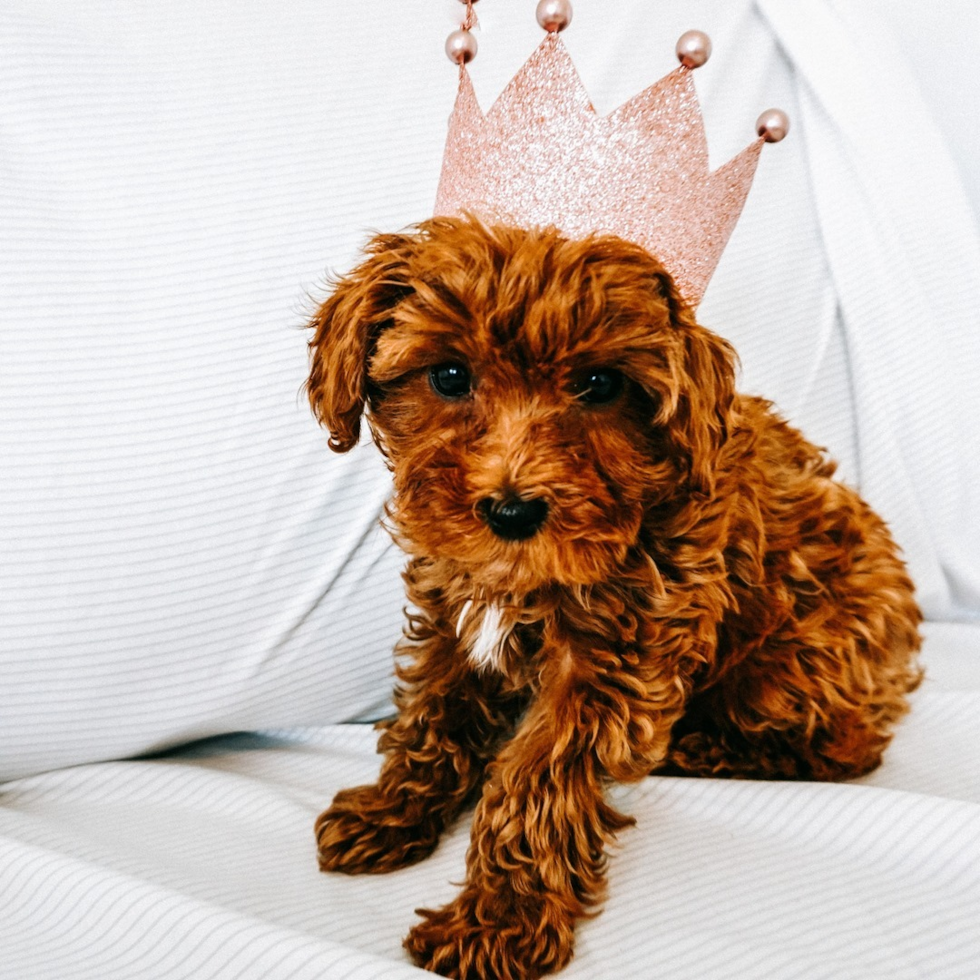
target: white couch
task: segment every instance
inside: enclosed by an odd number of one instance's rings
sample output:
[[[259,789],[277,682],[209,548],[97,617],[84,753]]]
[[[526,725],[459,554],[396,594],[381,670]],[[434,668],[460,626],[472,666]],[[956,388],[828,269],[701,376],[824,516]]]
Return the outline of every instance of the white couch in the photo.
[[[371,445],[337,458],[304,404],[307,312],[373,230],[394,230],[430,214],[456,75],[441,46],[463,12],[457,0],[129,3],[124,0],[0,0],[0,978],[35,980],[398,978],[418,975],[399,946],[418,906],[448,901],[461,877],[469,827],[463,818],[426,863],[385,877],[348,878],[317,873],[312,822],[338,788],[371,779],[378,766],[370,720],[388,709],[392,645],[401,626],[400,556],[377,526],[388,479]],[[969,978],[980,972],[980,176],[980,23],[973,3],[917,0],[578,0],[566,41],[599,110],[607,111],[672,68],[674,40],[690,26],[710,32],[716,53],[697,75],[713,158],[720,164],[749,141],[758,111],[780,104],[794,119],[790,139],[766,150],[747,208],[700,310],[701,320],[733,340],[743,357],[742,387],[765,394],[837,458],[903,542],[927,617],[926,679],[880,770],[848,786],[651,778],[611,793],[638,820],[613,853],[606,911],[581,925],[568,978]],[[533,0],[480,0],[480,52],[471,73],[485,108],[538,42]]]

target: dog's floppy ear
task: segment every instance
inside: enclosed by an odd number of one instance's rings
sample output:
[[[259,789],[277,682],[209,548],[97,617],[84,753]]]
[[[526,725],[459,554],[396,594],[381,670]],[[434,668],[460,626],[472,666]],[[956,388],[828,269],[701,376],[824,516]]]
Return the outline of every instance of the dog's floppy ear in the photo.
[[[713,493],[718,452],[727,439],[732,426],[732,410],[735,392],[735,354],[728,342],[699,326],[685,337],[685,352],[687,368],[687,390],[682,392],[678,409],[681,431],[685,434],[690,462],[690,483],[694,492],[707,496]]]
[[[365,260],[351,272],[337,280],[330,296],[319,308],[308,325],[315,333],[310,343],[311,367],[306,389],[314,415],[330,432],[329,445],[335,452],[347,452],[358,442],[361,418],[367,398],[367,365],[378,335],[391,321],[393,309],[400,299],[411,292],[408,263],[416,240],[412,235],[377,235],[367,246]]]
[[[660,285],[668,304],[671,321],[681,345],[681,360],[676,409],[671,427],[676,447],[688,460],[690,489],[701,497],[713,494],[717,457],[732,428],[737,356],[731,345],[722,338],[698,324],[690,307],[685,304],[669,276],[663,276]]]

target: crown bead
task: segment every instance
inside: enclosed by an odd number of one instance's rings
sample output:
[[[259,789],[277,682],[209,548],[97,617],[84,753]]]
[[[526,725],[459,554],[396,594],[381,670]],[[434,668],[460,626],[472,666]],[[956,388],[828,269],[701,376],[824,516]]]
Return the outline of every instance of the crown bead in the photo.
[[[463,29],[457,29],[448,36],[445,46],[446,53],[450,60],[457,64],[462,65],[468,63],[476,56],[478,48],[476,37],[470,31]]]
[[[704,65],[710,57],[712,48],[710,38],[704,32],[697,30],[691,30],[684,33],[679,39],[675,49],[677,57],[682,66],[692,70]]]
[[[790,123],[788,115],[780,109],[769,109],[762,113],[757,120],[756,127],[757,134],[768,143],[776,143],[785,138],[789,131]]]
[[[540,0],[537,7],[536,14],[539,25],[550,33],[562,32],[570,23],[572,18],[572,6],[570,0]]]

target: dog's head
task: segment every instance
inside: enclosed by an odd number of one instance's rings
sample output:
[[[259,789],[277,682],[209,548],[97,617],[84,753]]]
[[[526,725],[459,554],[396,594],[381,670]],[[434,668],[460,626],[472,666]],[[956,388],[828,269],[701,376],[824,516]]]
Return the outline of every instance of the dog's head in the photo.
[[[505,591],[526,592],[550,582],[585,585],[608,577],[637,542],[644,515],[655,507],[712,493],[715,463],[729,427],[734,395],[734,353],[724,341],[697,324],[662,266],[643,249],[608,235],[573,242],[554,232],[485,226],[472,218],[438,218],[422,223],[413,234],[377,236],[368,246],[365,260],[339,283],[314,317],[309,397],[317,418],[330,430],[330,447],[343,452],[355,445],[365,405],[374,438],[389,461],[396,489],[390,513],[408,548],[415,554],[453,560],[476,581]]]

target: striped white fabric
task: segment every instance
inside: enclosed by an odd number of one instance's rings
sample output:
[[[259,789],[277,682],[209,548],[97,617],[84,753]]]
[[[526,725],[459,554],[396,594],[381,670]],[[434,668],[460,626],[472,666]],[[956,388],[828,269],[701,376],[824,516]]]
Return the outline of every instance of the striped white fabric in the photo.
[[[432,857],[415,867],[384,876],[321,875],[316,870],[312,822],[336,789],[372,780],[378,769],[374,732],[365,725],[221,739],[161,760],[105,763],[18,779],[0,790],[0,977],[16,980],[150,980],[313,980],[396,980],[418,975],[399,946],[417,907],[450,900],[464,871],[469,815],[460,820]],[[880,770],[852,785],[790,784],[654,778],[613,792],[614,804],[637,817],[638,825],[622,834],[610,861],[609,896],[601,917],[580,923],[576,956],[562,976],[584,980],[655,977],[659,980],[966,980],[975,976],[980,949],[980,629],[935,630],[925,653],[930,676]]]
[[[399,556],[378,528],[388,477],[370,445],[336,458],[304,407],[305,318],[329,270],[345,270],[372,229],[394,230],[430,213],[455,75],[440,49],[462,10],[457,0],[387,3],[85,0],[0,0],[0,978],[15,980],[395,978],[418,976],[399,948],[416,906],[449,900],[463,871],[466,820],[422,866],[382,878],[349,879],[316,873],[311,822],[337,788],[370,779],[378,767],[369,728],[338,724],[385,708],[402,601]],[[741,350],[745,388],[764,393],[837,457],[894,525],[933,619],[980,618],[977,340],[980,90],[974,73],[980,29],[973,0],[947,0],[939,14],[913,1],[770,0],[578,0],[567,43],[600,112],[672,69],[674,38],[694,25],[712,34],[716,54],[698,74],[712,156],[719,164],[745,146],[760,108],[781,104],[794,119],[792,138],[764,153],[755,189],[699,313]],[[640,821],[616,849],[605,914],[582,925],[569,977],[778,980],[977,977],[980,960],[980,634],[977,627],[933,624],[926,660],[931,673],[883,768],[857,785],[829,786],[649,780],[614,795]],[[483,0],[474,83],[485,108],[539,40],[532,0]],[[961,58],[952,97],[934,67],[953,35]],[[209,735],[218,738],[177,756],[118,762]]]

